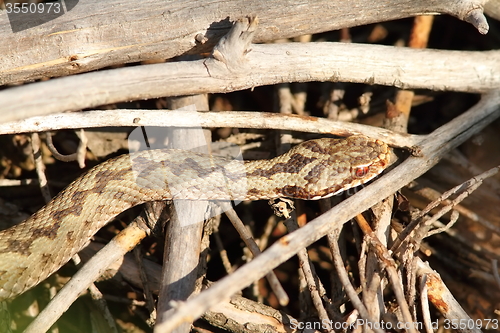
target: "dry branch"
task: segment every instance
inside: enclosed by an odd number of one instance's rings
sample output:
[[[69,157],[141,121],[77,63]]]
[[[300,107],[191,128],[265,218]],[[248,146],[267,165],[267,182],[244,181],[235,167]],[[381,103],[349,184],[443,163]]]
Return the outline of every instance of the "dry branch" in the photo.
[[[111,0],[104,2],[97,0],[80,0],[72,10],[56,19],[34,28],[13,33],[5,10],[0,16],[0,32],[2,36],[0,70],[0,85],[38,79],[46,76],[55,77],[79,73],[119,64],[162,58],[166,59],[187,53],[208,52],[231,27],[231,21],[248,14],[257,15],[261,18],[261,25],[254,42],[262,42],[339,29],[347,27],[397,19],[427,13],[449,14],[471,22],[483,33],[489,29],[481,8],[486,0],[435,0],[431,1],[421,0],[390,1],[378,0],[358,0],[346,6],[344,1],[277,1],[270,4],[264,0],[204,2],[182,0],[178,1],[145,0],[140,2],[128,0]]]
[[[345,289],[345,291],[354,307],[359,313],[361,318],[365,320],[371,322],[375,322],[370,316],[368,311],[363,302],[362,302],[350,281],[348,273],[344,265],[338,244],[338,240],[340,233],[340,229],[335,229],[337,230],[328,233],[328,240],[333,261],[335,267],[340,281]]]
[[[246,62],[237,69],[221,66],[222,62],[212,58],[204,60],[146,65],[108,70],[72,76],[11,88],[0,92],[2,103],[0,122],[12,121],[35,116],[67,111],[71,111],[124,101],[205,93],[228,92],[284,82],[306,82],[317,81],[352,82],[387,85],[408,89],[418,88],[472,92],[482,92],[500,88],[500,51],[476,52],[417,49],[376,45],[332,43],[289,43],[268,45],[252,45],[251,50],[245,57]]]
[[[70,281],[66,284],[64,289],[59,292],[36,318],[30,324],[24,332],[30,333],[47,332],[56,321],[71,305],[84,290],[100,276],[113,263],[124,256],[128,252],[136,246],[146,236],[146,232],[138,225],[145,225],[139,221],[145,218],[141,215],[132,223],[112,240],[105,248],[97,254],[81,269],[76,273]]]
[[[175,201],[170,212],[170,220],[165,229],[165,238],[161,285],[157,306],[157,323],[164,321],[168,317],[171,310],[170,302],[176,300],[186,300],[189,296],[197,294],[201,289],[201,282],[198,278],[207,274],[199,260],[202,250],[202,238],[204,222],[207,217],[206,214],[209,209],[209,201],[181,201]],[[211,131],[185,128],[177,128],[172,130],[169,136],[171,148],[191,150],[203,153],[208,153],[207,141],[211,141]],[[191,109],[209,110],[208,95],[194,95],[169,99],[168,104],[173,108],[181,109],[183,113],[190,113]],[[190,331],[191,323],[187,323],[181,327],[177,328],[176,333],[185,333]],[[166,217],[163,223],[167,222]]]
[[[420,258],[416,258],[417,264],[417,274],[420,279],[425,278],[425,283],[427,288],[427,292],[429,296],[429,300],[432,300],[433,304],[443,315],[446,319],[457,321],[471,320],[467,313],[466,313],[461,306],[453,296],[448,288],[441,278],[438,273],[437,273],[429,267],[428,263],[424,263]],[[473,325],[463,328],[462,326],[459,332],[468,333],[482,333],[481,329]]]
[[[96,128],[112,126],[134,127],[141,126],[182,127],[188,128],[201,126],[205,128],[222,127],[288,130],[322,134],[331,134],[342,136],[361,134],[384,141],[392,146],[409,148],[417,144],[422,138],[418,135],[414,135],[394,132],[381,128],[354,123],[344,122],[309,116],[288,115],[264,112],[190,112],[163,110],[110,110],[108,111],[90,111],[70,113],[64,113],[45,116],[34,117],[19,121],[0,124],[0,135],[35,132],[41,132],[64,129],[91,128]]]

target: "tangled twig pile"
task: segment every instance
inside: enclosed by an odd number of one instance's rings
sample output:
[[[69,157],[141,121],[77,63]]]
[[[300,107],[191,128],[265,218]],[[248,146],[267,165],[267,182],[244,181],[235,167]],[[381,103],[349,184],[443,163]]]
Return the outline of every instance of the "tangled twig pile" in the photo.
[[[427,16],[417,16],[407,36],[409,47],[348,43],[351,39],[401,44],[389,35],[405,36],[397,24],[409,25],[409,20],[349,29],[354,23],[342,17],[336,27],[311,21],[310,27],[284,33],[275,32],[288,25],[259,10],[258,15],[237,20],[225,37],[213,33],[228,23],[222,19],[207,30],[186,22],[186,28],[197,32],[188,43],[184,33],[172,30],[171,39],[148,46],[149,36],[138,42],[149,52],[130,52],[128,61],[117,45],[114,61],[106,50],[69,55],[65,62],[69,69],[44,59],[51,52],[0,65],[1,92],[0,133],[6,147],[31,142],[33,162],[19,163],[7,147],[0,153],[4,178],[2,194],[29,182],[19,179],[34,168],[38,176],[28,183],[40,185],[48,202],[51,188],[60,189],[76,176],[57,178],[67,166],[54,159],[94,164],[124,148],[132,150],[139,146],[160,147],[166,139],[172,148],[205,149],[205,153],[231,154],[228,143],[239,144],[245,159],[260,159],[283,153],[293,144],[321,135],[349,136],[360,134],[385,142],[395,149],[400,159],[384,175],[352,195],[338,195],[318,203],[297,201],[278,204],[287,219],[279,220],[267,206],[257,202],[239,204],[234,208],[225,203],[175,201],[170,208],[154,202],[122,215],[97,236],[103,239],[118,235],[94,257],[92,243],[80,256],[93,256],[68,282],[63,269],[42,285],[10,302],[0,318],[11,331],[44,332],[70,307],[86,306],[74,301],[109,267],[119,260],[132,269],[120,269],[122,293],[105,288],[105,296],[93,285],[88,291],[95,300],[109,299],[99,314],[88,313],[108,322],[105,331],[129,325],[138,331],[154,325],[155,332],[184,332],[192,329],[217,331],[216,326],[235,332],[295,331],[307,328],[323,331],[350,330],[359,325],[377,332],[400,328],[411,333],[449,327],[465,332],[493,331],[498,325],[498,250],[498,203],[500,186],[493,176],[497,173],[496,146],[478,145],[477,141],[495,140],[494,121],[500,114],[500,51],[469,51],[478,46],[469,40],[460,46],[468,51],[425,50],[427,44],[452,43],[452,34],[429,41],[431,27],[444,23]],[[387,20],[402,17],[401,7],[408,6],[409,15],[438,12],[451,14],[472,24],[467,36],[489,32],[494,38],[481,41],[492,49],[498,48],[499,22],[488,23],[483,13],[483,1],[469,0],[446,4],[393,4],[385,13]],[[41,305],[62,281],[67,283],[27,328],[22,301],[34,296]],[[149,60],[155,48],[163,50],[155,55],[178,60],[151,64],[142,64],[67,76],[125,62]],[[164,250],[161,241],[150,238],[141,247],[146,256],[163,262],[163,269],[135,249],[136,259],[124,255],[149,234],[166,231]],[[340,34],[308,35],[299,43],[251,44],[325,31],[342,28]],[[98,195],[103,189],[95,188],[78,191],[63,214],[79,215],[77,201],[85,190]],[[31,247],[13,239],[5,248],[30,256]],[[55,223],[49,230],[40,228],[33,235],[56,239],[59,226]],[[216,94],[275,84],[274,88],[229,95]],[[79,129],[76,136],[67,131],[39,138],[36,132],[61,130]],[[369,10],[359,16],[362,23],[378,22]],[[71,15],[54,23],[62,29],[73,20]],[[97,128],[119,126],[125,130],[112,134]],[[57,323],[67,331],[80,331],[62,319]],[[494,19],[497,14],[492,0],[484,7]],[[37,211],[41,203],[24,202],[29,211]],[[46,76],[63,77],[34,83],[26,82]],[[17,265],[0,261],[0,283],[3,269]],[[232,111],[257,108],[277,113]],[[222,211],[236,228],[230,228],[221,216]],[[61,113],[104,106],[108,109]],[[310,16],[322,13],[310,3]],[[128,310],[136,315],[134,320],[123,319]],[[170,127],[168,133],[149,126]],[[243,249],[233,229],[246,243]],[[339,37],[344,43],[324,42]],[[446,22],[460,22],[454,18],[440,18]],[[143,13],[155,13],[146,4]],[[81,1],[84,8],[95,0]],[[6,85],[22,81],[18,88]],[[47,62],[42,71],[35,65]],[[126,228],[120,222],[133,220]],[[210,55],[201,53],[214,46]],[[363,173],[368,165],[354,170]],[[115,305],[126,302],[125,310]],[[7,27],[0,17],[0,29]],[[183,54],[188,50],[199,58]],[[297,255],[298,265],[289,259]],[[486,191],[478,186],[488,182]]]

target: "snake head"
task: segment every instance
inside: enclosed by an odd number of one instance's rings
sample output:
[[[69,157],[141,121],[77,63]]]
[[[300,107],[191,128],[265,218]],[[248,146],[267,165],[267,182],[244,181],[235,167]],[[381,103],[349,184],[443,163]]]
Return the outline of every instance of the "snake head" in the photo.
[[[392,150],[384,142],[359,135],[341,139],[326,138],[307,141],[293,148],[288,154],[291,160],[298,161],[297,154],[301,156],[300,161],[308,161],[300,166],[300,172],[295,172],[296,175],[292,185],[284,185],[280,191],[282,196],[309,200],[313,200],[330,197],[343,191],[365,183],[377,176],[395,160],[395,156]]]
[[[374,178],[378,175],[396,160],[396,156],[391,148],[382,141],[373,139],[360,135],[356,135],[343,140],[341,145],[335,143],[330,162],[335,164],[334,160],[338,160],[342,161],[337,169],[332,171],[331,177],[334,178],[342,173],[342,181],[330,190],[332,196],[343,191],[363,184]]]

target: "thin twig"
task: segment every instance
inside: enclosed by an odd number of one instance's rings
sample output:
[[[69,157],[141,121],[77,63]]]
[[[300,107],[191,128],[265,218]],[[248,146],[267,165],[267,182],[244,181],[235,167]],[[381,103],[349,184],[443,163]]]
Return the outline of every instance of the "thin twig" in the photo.
[[[463,216],[469,219],[482,225],[486,228],[499,235],[500,235],[500,228],[493,223],[486,219],[480,216],[476,213],[460,204],[458,204],[453,208]],[[417,194],[431,201],[435,200],[443,194],[429,187],[428,187],[417,190]],[[447,204],[450,202],[446,199],[443,203]],[[488,185],[492,185],[489,182]],[[481,173],[479,171],[477,174]],[[489,180],[494,180],[493,178]]]
[[[241,238],[245,243],[248,248],[254,257],[256,257],[262,253],[249,230],[245,226],[232,207],[226,202],[221,202],[221,207],[239,234]],[[282,306],[286,306],[289,302],[289,298],[284,290],[275,274],[272,271],[266,275],[266,277],[272,290],[273,290],[279,302]]]
[[[422,279],[424,275],[426,276],[425,283],[427,288],[428,298],[436,308],[440,311],[443,316],[451,322],[461,320],[464,322],[473,322],[473,319],[466,313],[458,302],[453,296],[439,275],[439,274],[430,268],[428,263],[424,263],[420,258],[416,257],[417,263],[417,276]],[[482,330],[474,325],[471,325],[460,331],[462,332],[471,333],[482,333]]]
[[[500,167],[495,167],[479,175],[468,180],[462,184],[458,185],[442,194],[439,198],[428,204],[426,208],[422,210],[419,214],[400,234],[390,250],[396,251],[403,242],[407,242],[409,236],[415,229],[416,238],[410,241],[418,244],[427,235],[427,228],[440,218],[451,210],[455,206],[471,194],[476,189],[480,186],[485,179],[494,175],[500,170]],[[424,221],[423,218],[427,214],[433,209],[446,200],[452,195],[460,193],[455,199],[447,202],[445,206],[440,209],[433,217]],[[417,226],[421,225],[421,228],[426,232],[421,232],[418,236],[418,231]]]
[[[496,259],[492,259],[491,262],[492,268],[492,272],[496,282],[500,289],[500,276],[498,272],[498,261]]]
[[[359,297],[356,291],[350,282],[348,274],[344,266],[339,247],[337,242],[339,235],[339,231],[328,233],[328,240],[334,264],[339,278],[354,308],[357,309],[361,317],[366,321],[370,323],[376,322],[370,318],[368,311]],[[374,332],[383,333],[384,331],[379,328],[374,328]]]
[[[397,266],[386,247],[380,242],[367,222],[361,214],[357,214],[356,220],[360,228],[368,239],[370,244],[378,258],[380,263],[387,272],[388,278],[392,285],[393,290],[405,322],[406,323],[410,323],[414,322],[410,313],[408,304],[405,298],[397,271]],[[409,327],[408,330],[411,333],[416,333],[415,327]]]
[[[229,274],[233,272],[233,268],[229,259],[227,255],[227,251],[225,250],[221,239],[219,230],[215,229],[213,234],[216,244],[217,247],[219,251],[219,255],[221,258],[222,263],[224,268],[225,269],[227,274]]]
[[[53,145],[52,134],[51,132],[47,132],[45,133],[46,137],[46,143],[49,150],[55,159],[65,162],[69,162],[76,161],[77,157],[77,153],[76,152],[71,154],[65,155],[62,154],[58,152],[57,148]]]
[[[65,113],[39,117],[34,117],[15,122],[0,124],[0,134],[9,134],[46,131],[61,129],[90,128],[97,128],[109,126],[123,126],[127,127],[148,126],[175,127],[189,128],[194,127],[202,127],[206,128],[219,127],[251,128],[264,129],[275,129],[344,136],[362,134],[385,142],[394,147],[412,147],[422,140],[424,136],[400,133],[377,127],[353,123],[337,121],[316,117],[280,114],[265,112],[191,112],[187,114],[179,110],[141,110],[119,109],[118,110],[96,111],[89,111],[74,113]]]
[[[425,329],[427,333],[431,333],[433,332],[429,307],[428,303],[427,284],[426,286],[427,275],[423,274],[420,280],[420,302],[422,310],[422,315],[425,328]]]
[[[106,301],[103,296],[99,289],[93,284],[91,284],[88,289],[91,296],[92,300],[99,310],[101,311],[104,318],[109,327],[107,327],[111,333],[118,333],[118,330],[116,326],[116,323],[110,311]]]
[[[80,168],[85,168],[85,156],[87,145],[87,138],[83,129],[80,129],[80,141],[76,152],[68,155],[64,155],[58,152],[56,148],[53,144],[52,137],[52,132],[46,132],[46,143],[49,150],[52,154],[54,158],[61,161],[66,162],[78,161]]]
[[[135,247],[133,251],[134,256],[136,264],[137,264],[139,273],[143,288],[144,298],[146,299],[145,306],[149,312],[150,316],[147,321],[149,325],[150,324],[154,323],[156,319],[156,313],[155,304],[153,296],[150,285],[149,285],[147,276],[144,265],[143,266],[142,252],[140,247]]]
[[[459,215],[458,211],[454,210],[451,213],[451,214],[449,222],[445,225],[436,229],[427,232],[425,236],[426,237],[430,237],[430,236],[444,232],[450,229],[457,221],[459,217]],[[428,222],[430,226],[430,224],[435,224],[439,218],[439,217],[435,215],[430,219],[426,221],[426,225]],[[417,240],[419,239],[417,235]]]
[[[32,133],[31,138],[32,151],[39,183],[40,189],[43,197],[46,203],[50,201],[52,197],[50,191],[45,173],[45,166],[42,159],[42,155],[40,147],[40,139],[38,133]]]
[[[297,255],[299,260],[299,266],[302,271],[305,278],[312,301],[321,322],[329,322],[330,319],[326,310],[323,304],[321,295],[320,294],[320,283],[319,279],[316,274],[313,267],[310,262],[306,247],[298,251]],[[299,229],[296,219],[296,215],[294,211],[291,217],[286,219],[285,224],[289,231],[289,233]],[[333,331],[333,328],[325,328],[329,332]]]

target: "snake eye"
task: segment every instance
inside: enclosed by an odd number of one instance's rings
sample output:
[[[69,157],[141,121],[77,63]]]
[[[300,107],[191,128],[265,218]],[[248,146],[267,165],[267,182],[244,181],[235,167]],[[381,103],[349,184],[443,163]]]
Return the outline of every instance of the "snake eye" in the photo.
[[[356,167],[354,171],[354,173],[355,177],[360,178],[364,177],[369,171],[369,166],[363,166],[361,167]]]

